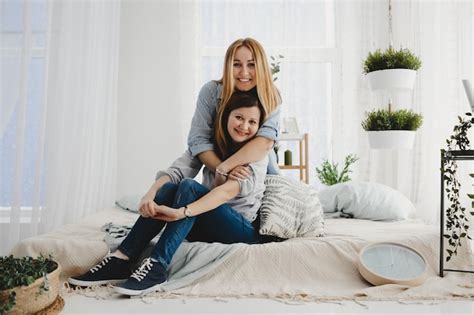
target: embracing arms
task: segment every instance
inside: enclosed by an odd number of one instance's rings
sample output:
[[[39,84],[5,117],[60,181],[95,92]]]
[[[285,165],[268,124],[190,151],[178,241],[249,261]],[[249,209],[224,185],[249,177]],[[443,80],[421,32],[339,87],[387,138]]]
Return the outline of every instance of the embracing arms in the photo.
[[[199,172],[202,167],[202,163],[197,158],[193,158],[191,154],[188,150],[175,160],[169,168],[165,171],[160,171],[156,174],[155,181],[146,194],[142,198],[139,207],[140,213],[146,216],[151,216],[156,205],[154,199],[158,191],[165,183],[170,182],[177,184],[181,182],[185,178],[194,178]]]
[[[244,146],[237,152],[226,160],[222,161],[218,158],[215,152],[211,150],[198,154],[198,158],[210,169],[215,172],[216,168],[225,173],[227,173],[236,167],[240,165],[248,164],[249,163],[260,160],[267,156],[270,150],[273,146],[274,141],[264,137],[256,137]]]

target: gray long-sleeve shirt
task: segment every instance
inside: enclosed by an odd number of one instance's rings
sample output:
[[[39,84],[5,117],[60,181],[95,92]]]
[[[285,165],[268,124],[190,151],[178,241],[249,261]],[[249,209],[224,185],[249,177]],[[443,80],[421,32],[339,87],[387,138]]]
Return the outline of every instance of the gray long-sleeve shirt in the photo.
[[[264,182],[267,170],[268,158],[266,157],[262,160],[248,164],[253,174],[244,180],[239,180],[240,189],[239,193],[234,198],[227,202],[232,208],[244,216],[249,222],[253,222],[257,216],[257,211],[259,210],[265,189]],[[182,156],[175,160],[169,168],[165,171],[159,171],[156,175],[156,179],[167,174],[170,177],[172,182],[178,184],[185,178],[194,178],[199,172],[203,165],[196,156],[194,158],[188,149]],[[204,166],[203,173],[203,180],[202,184],[211,190],[214,188],[214,173]]]

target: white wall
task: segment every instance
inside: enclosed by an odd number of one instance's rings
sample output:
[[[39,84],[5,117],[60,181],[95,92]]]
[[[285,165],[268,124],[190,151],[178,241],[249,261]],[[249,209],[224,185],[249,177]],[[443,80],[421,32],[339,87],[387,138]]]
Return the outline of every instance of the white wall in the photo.
[[[177,2],[170,1],[122,0],[121,16],[118,109],[118,173],[117,198],[131,194],[143,194],[153,182],[156,171],[167,167],[186,148],[182,128],[189,128],[188,118],[183,121],[179,104],[178,77],[177,65],[179,56],[179,7]]]

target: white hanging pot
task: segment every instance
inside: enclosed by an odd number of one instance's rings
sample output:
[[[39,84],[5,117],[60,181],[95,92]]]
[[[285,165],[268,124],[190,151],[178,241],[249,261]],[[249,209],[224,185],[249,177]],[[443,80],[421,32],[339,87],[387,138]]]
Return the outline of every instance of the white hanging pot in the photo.
[[[412,90],[414,86],[416,75],[416,71],[408,69],[388,69],[384,70],[374,71],[367,74],[368,79],[372,90],[389,89],[405,89]]]
[[[372,149],[410,149],[413,147],[415,135],[415,131],[403,130],[386,130],[384,131],[368,131],[369,144]]]

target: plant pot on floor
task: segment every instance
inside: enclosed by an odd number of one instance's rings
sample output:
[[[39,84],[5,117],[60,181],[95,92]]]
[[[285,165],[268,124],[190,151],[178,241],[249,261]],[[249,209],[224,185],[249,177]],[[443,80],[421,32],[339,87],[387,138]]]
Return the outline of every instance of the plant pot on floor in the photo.
[[[368,79],[372,90],[391,89],[399,89],[412,90],[414,86],[416,75],[416,71],[408,69],[387,69],[385,70],[380,70],[371,72],[367,74]]]
[[[384,131],[367,131],[368,136],[369,140],[369,144],[372,149],[410,149],[413,147],[415,135],[415,131],[403,130],[386,130]]]
[[[5,314],[32,314],[46,309],[54,303],[58,297],[59,292],[61,268],[59,264],[58,264],[56,269],[46,275],[47,280],[47,284],[45,284],[45,277],[37,278],[34,282],[27,286],[18,286],[11,289],[0,291],[0,301],[6,301],[11,291],[15,291],[16,294],[15,299],[15,306]],[[59,312],[62,308],[62,304],[60,309],[55,308]],[[44,290],[47,286],[48,290]]]

